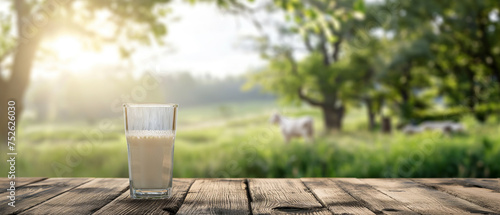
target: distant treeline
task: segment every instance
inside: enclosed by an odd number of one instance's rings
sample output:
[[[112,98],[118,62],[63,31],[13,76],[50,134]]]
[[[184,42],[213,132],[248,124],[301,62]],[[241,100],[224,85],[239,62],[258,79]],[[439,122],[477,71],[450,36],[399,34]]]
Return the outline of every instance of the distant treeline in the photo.
[[[221,79],[215,78],[198,78],[194,77],[189,73],[178,73],[180,74],[169,75],[165,75],[161,77],[163,79],[161,87],[164,93],[165,101],[170,102],[178,103],[184,106],[191,106],[198,105],[219,103],[239,101],[258,100],[268,100],[276,98],[270,94],[264,94],[260,92],[260,89],[253,89],[246,91],[242,91],[241,88],[246,81],[245,77],[229,77]]]
[[[55,78],[42,78],[32,84],[27,94],[25,119],[39,121],[56,121],[79,120],[83,119],[92,122],[101,118],[116,117],[122,115],[121,104],[127,102],[138,102],[177,103],[185,107],[213,104],[232,102],[255,100],[273,100],[273,95],[261,93],[259,88],[242,92],[241,88],[245,81],[244,77],[213,78],[209,77],[196,77],[187,72],[168,74],[160,74],[155,76],[156,80],[146,73],[138,77],[133,77],[130,73],[96,72],[91,72],[83,74],[65,73]]]

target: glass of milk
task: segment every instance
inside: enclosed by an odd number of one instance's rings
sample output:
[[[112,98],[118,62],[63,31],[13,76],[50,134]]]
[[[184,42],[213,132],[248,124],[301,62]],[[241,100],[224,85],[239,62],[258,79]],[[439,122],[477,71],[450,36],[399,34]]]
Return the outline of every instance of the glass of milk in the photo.
[[[125,130],[128,148],[130,194],[133,199],[164,199],[172,196],[172,173],[173,165],[174,145],[176,129],[176,123],[178,104],[134,104],[128,103],[123,105],[124,110]]]

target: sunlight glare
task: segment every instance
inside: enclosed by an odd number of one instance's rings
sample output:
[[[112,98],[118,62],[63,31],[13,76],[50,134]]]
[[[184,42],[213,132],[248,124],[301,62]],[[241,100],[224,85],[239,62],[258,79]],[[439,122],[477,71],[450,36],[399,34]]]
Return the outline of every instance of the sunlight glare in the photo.
[[[67,60],[78,56],[78,55],[82,53],[82,46],[80,42],[77,38],[69,36],[62,36],[54,40],[53,44],[51,44],[51,49],[56,53],[57,57],[63,60]]]
[[[47,60],[44,63],[48,65],[57,66],[61,71],[83,72],[88,71],[96,67],[107,65],[111,65],[118,64],[121,59],[115,47],[103,45],[99,50],[90,50],[83,45],[82,40],[78,37],[67,35],[61,35],[45,42],[42,46],[53,54],[56,59],[55,61]]]

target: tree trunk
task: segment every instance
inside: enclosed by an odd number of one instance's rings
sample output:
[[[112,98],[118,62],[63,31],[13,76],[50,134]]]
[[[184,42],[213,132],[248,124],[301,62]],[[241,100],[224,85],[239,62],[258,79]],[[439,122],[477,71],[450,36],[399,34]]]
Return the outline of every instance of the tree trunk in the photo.
[[[365,100],[367,111],[369,123],[369,130],[373,131],[374,129],[375,131],[376,126],[375,111],[373,109],[373,103],[372,99],[368,98],[365,99]]]
[[[29,84],[30,74],[36,48],[36,44],[29,44],[31,45],[24,44],[15,55],[13,68],[11,78],[3,84],[0,88],[1,93],[0,96],[0,127],[2,128],[0,132],[0,137],[2,140],[6,140],[7,134],[7,128],[8,120],[7,115],[8,109],[7,111],[9,101],[15,101],[15,119],[16,131],[19,126],[19,121],[21,114],[24,109],[24,103],[23,99],[27,88]]]
[[[324,105],[326,106],[322,106],[324,121],[327,132],[328,131],[334,130],[335,131],[341,131],[342,127],[342,124],[345,111],[345,107],[343,105],[339,107],[329,106]]]
[[[471,69],[467,68],[465,69],[467,78],[469,82],[469,84],[467,90],[468,97],[466,100],[467,103],[466,104],[468,108],[472,111],[474,111],[476,104],[475,82],[475,75],[473,71]]]
[[[403,77],[405,81],[399,88],[399,92],[401,96],[402,100],[401,105],[401,110],[402,116],[404,120],[408,120],[412,118],[413,116],[413,108],[411,104],[411,97],[411,91],[410,93],[411,87],[411,78],[412,80],[411,71],[412,63],[411,60],[403,71]]]
[[[383,133],[387,133],[387,134],[391,133],[392,129],[392,125],[391,120],[389,117],[382,117],[382,131]]]
[[[469,81],[469,85],[467,90],[468,98],[466,99],[467,107],[471,110],[469,111],[473,112],[476,119],[481,122],[485,122],[488,115],[484,112],[477,112],[476,109],[476,105],[479,103],[476,91],[475,90],[475,78],[476,76],[474,72],[470,68],[466,68],[465,70],[466,72],[467,78]]]
[[[400,104],[401,116],[403,120],[403,122],[406,121],[410,120],[412,117],[412,106],[410,103],[410,94],[409,89],[405,88],[407,87],[403,87],[399,89],[399,93],[400,93],[402,99]]]
[[[40,33],[27,37],[25,30],[30,27],[30,23],[23,23],[22,18],[27,16],[29,13],[28,5],[23,1],[15,1],[15,5],[18,19],[17,22],[18,32],[20,36],[16,50],[14,54],[14,60],[11,74],[9,79],[5,80],[0,76],[0,133],[1,143],[6,143],[7,133],[8,132],[7,128],[8,120],[7,115],[8,101],[15,100],[15,119],[16,131],[19,127],[19,123],[20,116],[24,108],[23,101],[24,96],[29,83],[31,71],[35,56],[41,36]],[[6,144],[2,144],[1,148],[7,145]],[[15,135],[18,136],[18,131]]]

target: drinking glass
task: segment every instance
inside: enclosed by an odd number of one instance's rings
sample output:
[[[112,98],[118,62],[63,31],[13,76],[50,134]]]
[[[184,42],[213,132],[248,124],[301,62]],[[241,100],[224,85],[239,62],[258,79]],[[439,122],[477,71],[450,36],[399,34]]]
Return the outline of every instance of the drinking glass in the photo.
[[[130,194],[133,199],[162,199],[171,197],[172,193],[172,181],[173,159],[178,104],[137,104],[127,103],[123,105],[124,110],[125,132],[127,141],[128,149],[129,179],[130,185]]]

